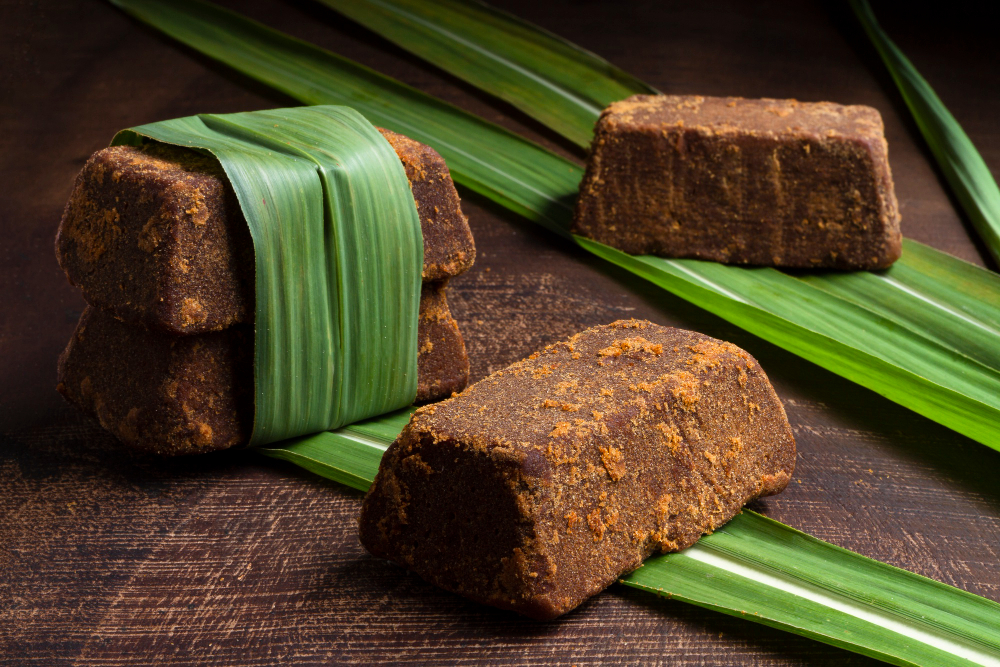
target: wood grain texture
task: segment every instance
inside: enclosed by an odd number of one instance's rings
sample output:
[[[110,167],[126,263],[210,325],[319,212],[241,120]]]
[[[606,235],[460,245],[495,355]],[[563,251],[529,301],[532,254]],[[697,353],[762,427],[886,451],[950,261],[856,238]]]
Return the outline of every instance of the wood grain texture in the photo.
[[[123,127],[204,111],[230,112],[279,106],[290,102],[166,41],[100,2],[6,2],[0,12],[0,457],[0,665],[143,663],[245,665],[399,662],[473,664],[863,665],[872,661],[810,640],[616,586],[558,622],[538,623],[476,605],[432,587],[397,567],[366,555],[355,537],[360,494],[247,452],[166,461],[133,454],[61,400],[54,391],[55,361],[84,305],[56,266],[52,244],[60,213],[82,162]],[[480,251],[475,269],[450,284],[451,307],[465,335],[475,379],[587,326],[631,316],[701,331],[747,348],[763,365],[783,400],[799,444],[799,466],[788,490],[753,507],[825,540],[1000,601],[1000,455],[787,353],[583,253],[469,193],[461,193]],[[812,3],[601,3],[517,1],[502,5],[612,60],[667,93],[785,97],[874,105],[884,115],[905,234],[981,264],[984,256],[950,201],[898,96],[842,7]],[[886,29],[936,88],[991,165],[1000,165],[999,59],[972,7],[953,6],[971,25],[880,2],[874,4]],[[358,60],[578,158],[569,146],[522,115],[475,92],[334,15],[303,1],[254,0],[234,4],[255,18]]]

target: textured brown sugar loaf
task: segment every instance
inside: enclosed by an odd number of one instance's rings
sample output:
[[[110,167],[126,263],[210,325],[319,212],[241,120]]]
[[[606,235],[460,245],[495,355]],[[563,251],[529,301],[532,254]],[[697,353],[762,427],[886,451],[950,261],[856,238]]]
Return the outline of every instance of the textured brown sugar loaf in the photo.
[[[881,116],[871,107],[789,100],[637,95],[606,107],[598,121],[575,214],[574,232],[631,253],[704,259],[730,263],[804,268],[875,269],[889,267],[901,254],[901,240],[898,211]]]
[[[218,332],[177,336],[123,322],[107,312],[88,306],[59,362],[57,388],[65,398],[99,420],[100,424],[128,445],[165,455],[191,454],[245,445],[252,434],[254,413],[253,332],[251,325],[237,325]],[[437,400],[462,390],[468,381],[469,366],[462,338],[446,304],[445,281],[426,282],[422,288],[418,332],[418,402]]]
[[[790,479],[795,464],[795,444],[785,413],[763,370],[749,354],[733,345],[696,333],[633,320],[591,328],[492,375],[450,399],[419,409],[383,458],[377,476],[364,501],[360,521],[360,540],[372,554],[393,560],[435,584],[472,599],[542,619],[557,617],[599,592],[654,553],[680,550],[730,520],[748,500],[782,491]]]
[[[176,334],[205,333],[254,320],[254,260],[252,239],[236,199],[216,160],[191,150],[153,143],[139,149],[123,146],[107,148],[94,154],[81,171],[62,218],[56,242],[58,259],[71,283],[80,287],[89,305],[113,312],[122,319]],[[461,274],[474,263],[475,248],[468,222],[461,210],[459,198],[444,160],[431,148],[402,135],[380,129],[404,165],[418,210],[424,241],[423,280],[441,280]]]

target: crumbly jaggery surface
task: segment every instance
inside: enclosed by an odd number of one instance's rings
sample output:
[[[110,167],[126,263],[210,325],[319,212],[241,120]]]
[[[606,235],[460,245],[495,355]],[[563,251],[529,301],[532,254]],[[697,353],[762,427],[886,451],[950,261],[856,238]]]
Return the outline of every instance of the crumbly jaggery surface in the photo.
[[[56,243],[59,262],[71,283],[80,287],[88,304],[115,312],[119,317],[175,333],[192,333],[218,330],[253,319],[254,259],[251,237],[234,195],[216,161],[189,150],[153,144],[143,151],[128,147],[113,147],[96,152],[82,169],[61,221]]]
[[[254,385],[253,376],[253,327],[240,325],[222,331],[188,336],[174,336],[121,322],[107,312],[87,307],[68,345],[59,360],[57,389],[65,398],[96,418],[100,424],[127,445],[165,455],[190,454],[229,448],[248,442],[253,428]]]
[[[82,169],[61,221],[56,244],[59,261],[71,283],[80,287],[89,305],[112,311],[121,318],[175,334],[203,333],[254,320],[254,267],[252,238],[233,192],[216,160],[190,150],[153,143],[139,149],[123,146],[107,148],[94,154]],[[403,136],[381,129],[405,167],[418,210],[425,245],[423,280],[441,280],[464,272],[474,263],[475,251],[472,235],[444,160],[431,148]]]
[[[404,166],[417,207],[424,239],[424,253],[423,276],[424,281],[445,279],[462,274],[472,267],[476,253],[473,237],[467,219],[461,210],[459,197],[445,160],[432,148],[403,135],[381,128],[377,128],[392,146]]]
[[[253,363],[253,331],[250,325],[237,325],[220,332],[177,336],[122,322],[106,311],[87,307],[59,363],[57,388],[64,397],[98,419],[102,426],[130,446],[164,455],[191,454],[245,445],[252,434],[254,409]],[[468,380],[469,363],[457,324],[450,314],[445,296],[446,281],[424,283],[422,288],[418,329],[418,402],[436,401],[464,388]]]
[[[456,321],[452,316],[447,301],[447,280],[424,283],[421,293],[418,327],[418,386],[416,402],[421,403],[439,400],[464,389],[468,383],[470,366],[464,343]]]
[[[789,481],[795,462],[794,440],[783,409],[762,369],[748,353],[733,345],[695,333],[632,320],[591,328],[486,378],[455,397],[420,409],[383,458],[378,474],[364,502],[360,520],[360,540],[372,554],[398,562],[433,583],[476,600],[545,620],[565,613],[641,564],[651,553],[680,550],[729,520],[751,499],[781,491]]]
[[[634,254],[698,258],[730,263],[806,268],[875,269],[890,266],[902,252],[898,210],[880,114],[870,107],[788,100],[638,95],[606,107],[598,121],[575,215],[574,232]]]

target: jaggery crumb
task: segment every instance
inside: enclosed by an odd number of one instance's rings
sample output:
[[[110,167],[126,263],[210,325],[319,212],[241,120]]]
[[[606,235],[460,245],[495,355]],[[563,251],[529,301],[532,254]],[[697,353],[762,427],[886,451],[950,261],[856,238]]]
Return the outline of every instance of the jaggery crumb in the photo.
[[[570,434],[572,431],[572,426],[570,422],[562,421],[563,422],[558,422],[549,434],[549,438],[558,438]]]
[[[635,352],[644,352],[656,355],[662,354],[663,349],[661,344],[655,344],[641,337],[635,337],[615,341],[609,346],[598,351],[597,355],[601,357],[618,357],[624,354]]]
[[[601,460],[610,478],[614,481],[619,481],[625,473],[624,457],[622,451],[614,447],[598,447],[601,454]]]
[[[593,534],[595,542],[600,541],[604,536],[606,530],[606,526],[601,519],[601,512],[599,508],[597,508],[587,515],[587,523]]]

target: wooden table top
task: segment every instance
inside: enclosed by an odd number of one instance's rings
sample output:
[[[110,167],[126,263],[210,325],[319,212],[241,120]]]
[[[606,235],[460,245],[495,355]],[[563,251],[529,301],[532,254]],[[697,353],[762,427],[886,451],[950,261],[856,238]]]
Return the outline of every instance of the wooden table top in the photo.
[[[438,664],[506,663],[533,664],[660,663],[675,665],[862,665],[866,658],[763,626],[615,585],[559,621],[539,623],[465,601],[363,552],[355,532],[361,494],[247,451],[165,461],[130,453],[54,391],[56,361],[85,304],[56,266],[54,233],[76,172],[120,128],[201,112],[231,112],[287,105],[291,102],[157,35],[102,2],[7,3],[0,13],[0,538],[0,664],[107,664],[122,663],[250,665],[417,661]],[[588,326],[630,316],[697,330],[743,346],[761,361],[784,403],[800,448],[797,470],[788,490],[753,507],[821,539],[1000,601],[1000,454],[752,336],[581,251],[468,192],[461,193],[479,251],[475,268],[452,283],[450,301],[467,343],[475,379]],[[502,3],[512,11],[602,55],[666,92],[826,100],[873,105],[883,113],[905,234],[982,265],[985,256],[951,201],[898,94],[843,7],[803,2],[616,3],[528,2]],[[987,22],[951,2],[957,19],[876,2],[882,23],[943,98],[991,165],[1000,166],[1000,69]],[[357,26],[308,2],[256,0],[238,4],[245,13],[430,92],[579,159],[573,148],[523,115],[420,62]]]

